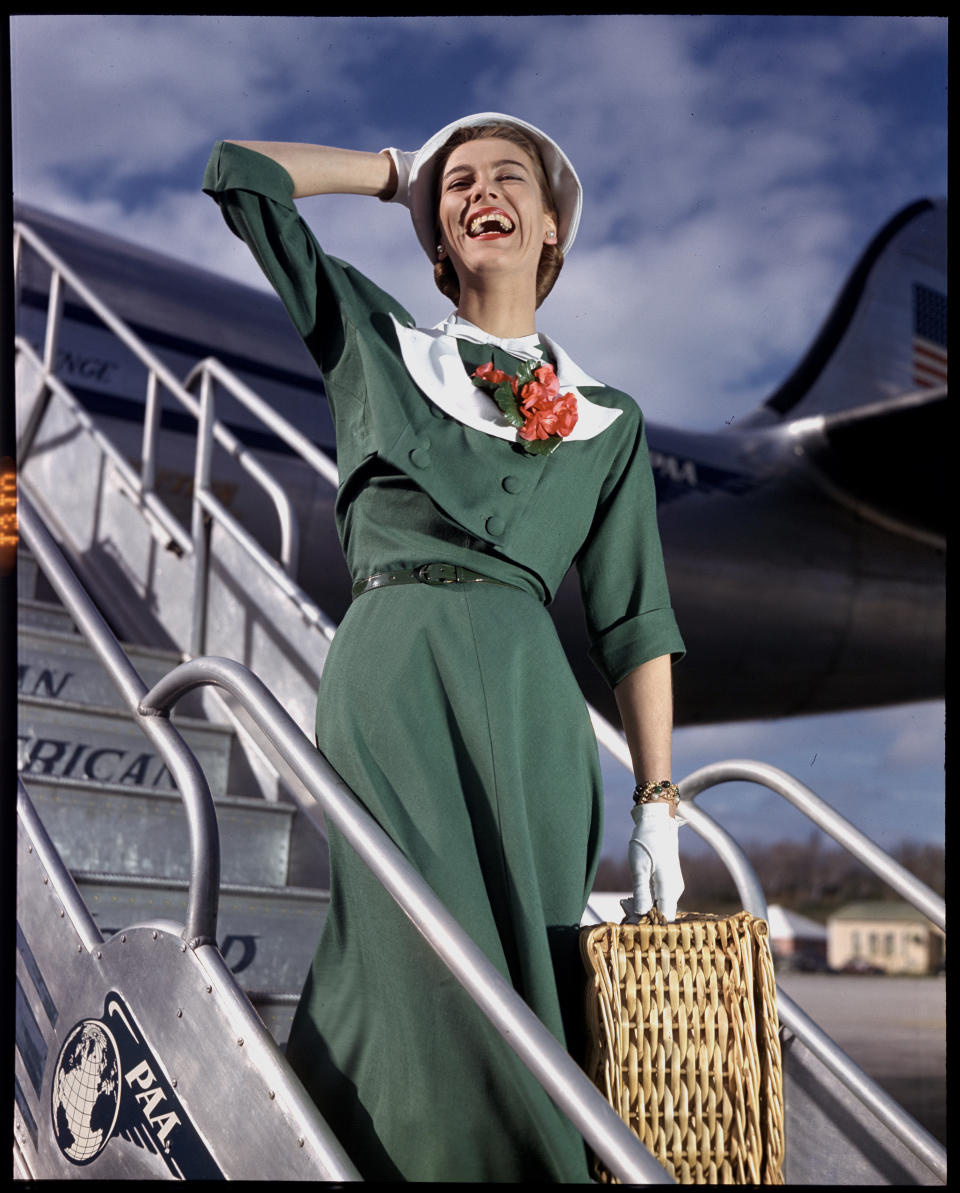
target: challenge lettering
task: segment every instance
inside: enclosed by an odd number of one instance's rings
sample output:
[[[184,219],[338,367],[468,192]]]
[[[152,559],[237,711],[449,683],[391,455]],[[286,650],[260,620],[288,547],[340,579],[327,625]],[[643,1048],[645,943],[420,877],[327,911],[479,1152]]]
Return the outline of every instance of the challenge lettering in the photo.
[[[78,376],[86,380],[94,380],[106,384],[112,383],[113,378],[109,375],[110,371],[119,368],[116,363],[93,356],[82,355],[68,349],[58,349],[55,369],[58,375]]]

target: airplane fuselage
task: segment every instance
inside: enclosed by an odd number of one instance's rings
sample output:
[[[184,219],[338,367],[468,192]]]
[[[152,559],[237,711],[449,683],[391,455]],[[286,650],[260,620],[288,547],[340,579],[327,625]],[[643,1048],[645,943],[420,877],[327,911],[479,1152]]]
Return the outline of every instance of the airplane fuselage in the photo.
[[[658,495],[658,514],[672,598],[688,653],[674,674],[678,725],[790,715],[940,697],[943,692],[944,553],[937,537],[906,535],[851,500],[838,500],[837,487],[824,465],[829,445],[818,429],[798,438],[783,423],[698,434],[648,423],[647,434]],[[199,359],[215,355],[318,445],[334,453],[333,431],[319,375],[276,298],[30,209],[18,212],[123,318],[181,379]],[[334,531],[332,488],[225,393],[217,400],[217,414],[283,481],[298,513],[303,550],[297,582],[336,621],[350,604],[350,581]],[[68,295],[58,348],[57,373],[135,462],[141,456],[145,371]],[[193,478],[195,419],[168,397],[164,401],[158,457],[157,492],[188,526]],[[611,695],[586,658],[586,637],[573,569],[550,607],[585,696],[609,717],[616,717]],[[215,458],[215,492],[271,552],[278,549],[278,528],[261,497],[229,457]],[[45,278],[34,266],[21,275],[17,331],[40,349],[46,312]]]

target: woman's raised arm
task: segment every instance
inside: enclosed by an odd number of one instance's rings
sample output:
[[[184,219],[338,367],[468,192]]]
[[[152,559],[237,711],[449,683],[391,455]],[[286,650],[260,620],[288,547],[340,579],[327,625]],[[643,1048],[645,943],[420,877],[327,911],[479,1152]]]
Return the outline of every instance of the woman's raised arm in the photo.
[[[231,140],[233,143],[269,157],[287,170],[294,182],[294,199],[311,195],[341,193],[373,196],[386,199],[393,195],[397,186],[397,171],[390,154],[360,151],[296,142],[272,142]]]

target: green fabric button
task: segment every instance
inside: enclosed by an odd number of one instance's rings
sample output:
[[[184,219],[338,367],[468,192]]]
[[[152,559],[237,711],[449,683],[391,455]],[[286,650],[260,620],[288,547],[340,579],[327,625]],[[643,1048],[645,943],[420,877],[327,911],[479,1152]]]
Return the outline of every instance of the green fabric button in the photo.
[[[432,463],[428,444],[427,446],[420,446],[414,449],[410,453],[410,458],[415,467],[422,469],[429,468]]]
[[[512,475],[505,476],[501,483],[503,488],[507,493],[514,494],[519,493],[523,487],[523,483],[520,478]]]
[[[487,518],[485,524],[487,532],[492,535],[497,536],[501,535],[505,529],[505,523],[502,517],[494,515]]]

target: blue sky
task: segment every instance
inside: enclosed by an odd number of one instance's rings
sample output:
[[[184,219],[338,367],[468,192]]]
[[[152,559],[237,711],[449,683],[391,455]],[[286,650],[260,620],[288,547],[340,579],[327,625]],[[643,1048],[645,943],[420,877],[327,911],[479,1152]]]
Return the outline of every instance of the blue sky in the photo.
[[[545,129],[561,142],[585,183],[582,232],[538,321],[586,366],[635,395],[650,421],[710,431],[751,410],[784,378],[817,331],[848,271],[874,232],[900,207],[922,195],[947,194],[947,26],[943,18],[636,15],[385,18],[59,15],[11,18],[13,180],[16,197],[260,287],[259,270],[198,188],[210,147],[218,137],[312,141],[362,149],[415,148],[448,120],[478,110],[507,110]],[[880,843],[943,837],[943,703],[902,708],[677,731],[674,774],[679,777],[716,758],[759,757],[796,774]],[[301,204],[326,247],[380,281],[425,323],[447,313],[402,207],[327,197]],[[807,834],[805,823],[777,797],[736,783],[702,796],[701,804],[736,834],[759,840]],[[618,853],[628,831],[629,780],[611,771],[606,850]]]

